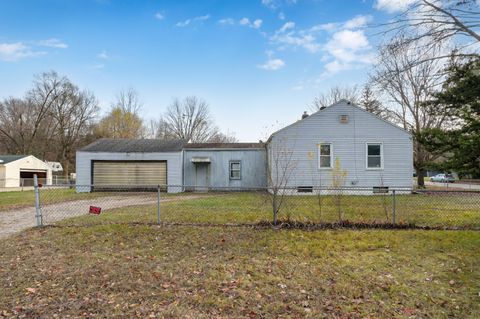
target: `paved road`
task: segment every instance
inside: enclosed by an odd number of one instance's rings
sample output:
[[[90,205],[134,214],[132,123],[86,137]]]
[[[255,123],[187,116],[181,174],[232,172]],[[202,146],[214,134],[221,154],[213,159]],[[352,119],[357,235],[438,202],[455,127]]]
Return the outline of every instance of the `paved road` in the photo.
[[[103,197],[98,198],[64,202],[50,205],[46,205],[42,207],[42,213],[44,217],[44,222],[50,224],[56,221],[77,216],[88,214],[90,206],[99,206],[104,210],[124,207],[157,204],[157,199],[155,195],[146,193],[145,195],[126,196],[122,197],[117,196]],[[35,216],[35,211],[34,206],[6,211],[0,211],[0,239],[34,226],[36,225]],[[186,195],[162,199],[162,202],[171,201],[178,201],[198,198],[203,195]]]
[[[457,189],[476,190],[480,190],[480,185],[478,184],[465,184],[454,182],[456,183],[441,183],[435,182],[425,181],[425,185],[430,186],[443,187],[446,189]]]

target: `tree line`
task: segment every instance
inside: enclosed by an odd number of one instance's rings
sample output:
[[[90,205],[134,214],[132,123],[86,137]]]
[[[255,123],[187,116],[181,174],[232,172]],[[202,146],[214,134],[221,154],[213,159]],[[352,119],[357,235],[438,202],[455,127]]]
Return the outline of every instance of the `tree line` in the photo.
[[[416,172],[418,186],[423,187],[426,170],[431,169],[457,172],[460,177],[480,178],[480,57],[478,53],[478,47],[480,40],[480,15],[477,4],[472,0],[456,1],[438,1],[418,0],[386,24],[369,27],[381,29],[382,41],[378,49],[377,60],[367,82],[361,90],[356,87],[334,87],[315,98],[312,104],[314,110],[345,98],[412,133],[414,149],[414,167]]]
[[[60,162],[64,168],[63,175],[68,176],[74,166],[76,150],[99,138],[137,138],[182,139],[194,142],[236,142],[235,136],[222,133],[216,125],[210,113],[208,104],[200,98],[193,96],[174,100],[158,120],[145,121],[140,114],[142,104],[138,93],[131,88],[118,93],[108,113],[103,116],[99,115],[100,110],[98,101],[92,92],[81,89],[65,76],[60,75],[52,70],[35,76],[32,87],[26,93],[24,97],[10,97],[0,101],[0,153],[33,155],[41,159]]]

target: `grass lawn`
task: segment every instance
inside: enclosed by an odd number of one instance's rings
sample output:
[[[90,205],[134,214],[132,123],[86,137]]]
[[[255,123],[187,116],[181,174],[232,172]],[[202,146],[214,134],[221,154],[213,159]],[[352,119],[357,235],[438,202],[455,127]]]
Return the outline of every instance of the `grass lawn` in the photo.
[[[28,230],[14,237],[0,241],[0,317],[22,316],[26,318],[46,317],[78,317],[101,318],[109,317],[244,318],[458,318],[477,318],[480,311],[480,272],[479,263],[480,231],[362,230],[313,231],[258,229],[239,227],[210,227],[127,225],[117,224],[86,227],[59,227]]]
[[[229,193],[225,194],[206,194],[198,199],[180,200],[182,196],[177,196],[178,200],[164,201],[161,205],[161,220],[167,222],[192,223],[234,224],[243,223],[255,223],[272,220],[272,211],[270,199],[266,195],[251,193]],[[461,227],[476,229],[480,229],[480,195],[474,194],[448,196],[444,194],[442,196],[434,195],[396,195],[396,222],[403,223],[413,223],[419,226]],[[292,196],[285,199],[281,207],[279,218],[283,220],[288,220],[300,222],[338,222],[339,218],[338,209],[338,199],[334,196]],[[366,223],[378,222],[383,223],[392,221],[392,196],[343,196],[340,200],[340,207],[342,214],[342,218],[353,222]],[[157,211],[156,205],[147,205],[143,206],[107,210],[99,216],[84,216],[63,221],[62,224],[97,224],[113,222],[155,222]]]
[[[46,188],[41,190],[40,196],[42,204],[44,205],[73,200],[91,198],[100,197],[113,194],[101,193],[76,193],[75,189],[63,188],[54,188],[48,189]],[[10,210],[23,207],[34,206],[34,190],[30,191],[22,191],[0,192],[0,211]]]

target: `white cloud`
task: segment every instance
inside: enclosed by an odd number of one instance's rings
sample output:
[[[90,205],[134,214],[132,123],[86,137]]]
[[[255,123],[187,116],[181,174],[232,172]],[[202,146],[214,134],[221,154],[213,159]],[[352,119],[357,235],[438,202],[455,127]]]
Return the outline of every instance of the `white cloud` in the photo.
[[[255,29],[259,29],[261,26],[263,21],[261,19],[257,19],[252,23],[251,27]]]
[[[98,54],[97,56],[99,59],[103,59],[105,60],[110,58],[110,57],[104,49],[103,51]]]
[[[274,0],[261,0],[261,3],[265,6],[271,9],[276,9],[277,5],[276,1]]]
[[[281,11],[278,15],[278,17],[280,20],[284,20],[286,17],[284,13],[282,12]],[[477,0],[479,1],[480,1],[480,0]]]
[[[288,22],[287,22],[277,31],[280,32],[284,32],[290,29],[293,29],[295,27],[295,23],[290,21]]]
[[[239,24],[243,26],[247,26],[255,29],[259,29],[261,26],[263,22],[261,19],[257,19],[252,22],[251,22],[249,18],[245,17],[239,20]]]
[[[218,21],[219,24],[224,25],[234,25],[235,23],[235,21],[231,18],[224,18],[226,19],[222,19]]]
[[[177,27],[185,27],[191,24],[198,22],[203,22],[209,19],[210,19],[210,15],[208,13],[207,15],[194,17],[194,18],[183,20],[185,21],[181,21],[176,24]]]
[[[38,45],[46,47],[57,48],[64,49],[69,48],[67,47],[69,46],[60,40],[55,38],[51,38],[49,39],[38,41]]]
[[[393,13],[398,12],[405,10],[412,4],[418,0],[377,0],[374,6],[377,10],[380,10],[385,11],[389,13]]]
[[[248,25],[250,24],[250,20],[248,18],[245,17],[243,18],[239,21],[240,26],[241,25]]]
[[[47,54],[43,51],[33,51],[32,49],[21,42],[16,42],[14,43],[0,43],[0,60],[9,61],[16,61],[25,58],[38,56]]]
[[[357,16],[352,19],[351,19],[344,23],[344,28],[347,29],[353,29],[362,28],[366,26],[372,19],[372,16],[358,15]]]
[[[165,15],[161,12],[156,12],[154,16],[157,20],[163,20],[165,17]]]
[[[275,59],[269,59],[265,64],[259,65],[259,69],[260,68],[271,71],[279,70],[285,66],[285,62],[282,60],[277,58]]]

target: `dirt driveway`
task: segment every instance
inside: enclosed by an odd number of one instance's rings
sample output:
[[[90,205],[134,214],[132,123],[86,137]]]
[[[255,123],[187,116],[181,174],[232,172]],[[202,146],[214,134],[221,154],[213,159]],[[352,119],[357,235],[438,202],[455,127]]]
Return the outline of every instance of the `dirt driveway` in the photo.
[[[99,197],[98,198],[63,202],[59,203],[42,206],[42,212],[44,224],[52,224],[53,222],[68,218],[87,214],[90,206],[99,206],[104,210],[125,207],[157,204],[157,200],[156,196],[149,194],[144,195]],[[27,207],[25,208],[15,209],[7,211],[0,211],[0,239],[7,237],[13,234],[36,225],[35,216],[35,211],[34,207]],[[198,198],[205,195],[186,195],[184,196],[177,196],[169,198],[163,198],[161,202],[172,201],[178,201]]]

